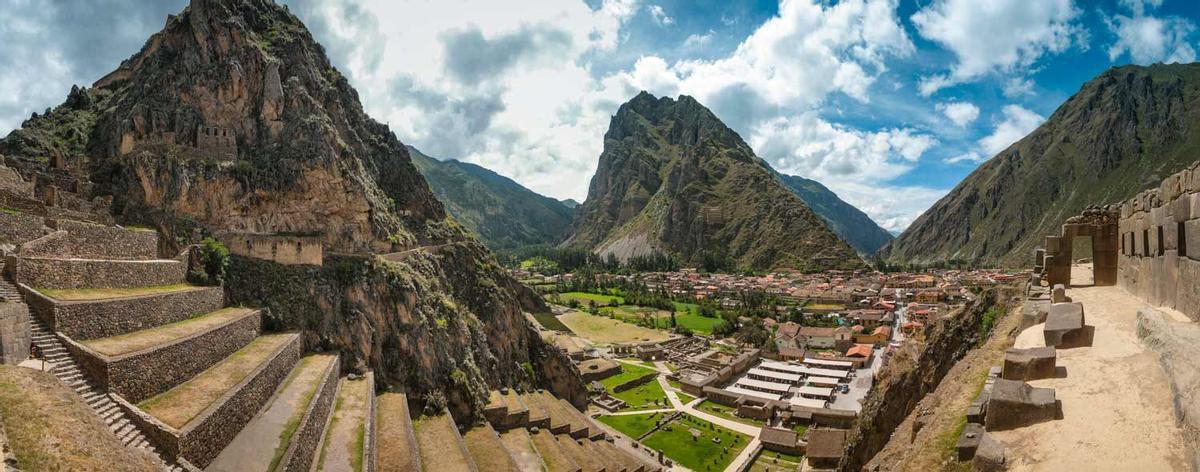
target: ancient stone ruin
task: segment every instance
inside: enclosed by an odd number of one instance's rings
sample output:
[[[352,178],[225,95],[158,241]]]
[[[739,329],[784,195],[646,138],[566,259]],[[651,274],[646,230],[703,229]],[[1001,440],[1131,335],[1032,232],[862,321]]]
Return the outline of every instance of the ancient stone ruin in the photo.
[[[1056,419],[1059,415],[1059,407],[1055,397],[1054,389],[1033,387],[1022,381],[999,379],[995,383],[990,395],[985,425],[988,431],[997,431],[1017,428]]]
[[[1115,208],[1105,207],[1090,207],[1081,215],[1069,218],[1062,228],[1059,235],[1045,237],[1045,247],[1035,254],[1035,271],[1044,275],[1043,279],[1052,286],[1057,285],[1071,286],[1071,265],[1073,261],[1073,244],[1076,237],[1090,237],[1094,270],[1094,286],[1108,286],[1117,284],[1118,230],[1117,226],[1118,214]]]
[[[1009,380],[1025,381],[1052,378],[1056,376],[1056,351],[1052,346],[1025,349],[1011,348],[1006,351],[1001,378]]]

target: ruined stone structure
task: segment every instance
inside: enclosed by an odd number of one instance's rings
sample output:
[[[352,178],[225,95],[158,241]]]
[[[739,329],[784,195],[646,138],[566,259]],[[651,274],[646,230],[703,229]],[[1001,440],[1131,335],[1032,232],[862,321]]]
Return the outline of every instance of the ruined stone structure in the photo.
[[[265,260],[287,265],[321,265],[324,257],[322,240],[322,236],[309,236],[274,234],[240,233],[224,233],[218,237],[233,254]]]
[[[1017,428],[1055,419],[1060,415],[1054,389],[1033,387],[1022,381],[997,379],[991,391],[985,423],[986,431],[997,431]]]
[[[1071,266],[1073,259],[1073,243],[1076,237],[1087,237],[1091,239],[1094,270],[1094,286],[1108,286],[1117,284],[1118,255],[1117,214],[1115,208],[1105,207],[1089,207],[1081,215],[1070,218],[1062,227],[1060,235],[1046,236],[1044,249],[1037,252],[1040,260],[1035,261],[1035,271],[1043,271],[1045,280],[1052,286],[1059,284],[1071,286]]]
[[[1056,350],[1052,347],[1038,347],[1025,349],[1011,348],[1006,351],[1002,373],[1003,379],[1025,381],[1052,378],[1056,375]]]

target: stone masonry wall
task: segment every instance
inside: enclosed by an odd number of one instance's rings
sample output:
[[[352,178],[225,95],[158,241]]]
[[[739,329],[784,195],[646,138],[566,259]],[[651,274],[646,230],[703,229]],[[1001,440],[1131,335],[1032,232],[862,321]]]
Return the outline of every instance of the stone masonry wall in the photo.
[[[86,356],[98,358],[106,367],[103,382],[110,391],[116,392],[132,402],[137,403],[166,391],[190,379],[229,356],[255,339],[260,334],[261,314],[257,310],[250,315],[233,320],[217,328],[148,351],[138,352],[112,358],[88,350],[82,353]]]
[[[61,257],[64,253],[76,258],[101,259],[137,260],[154,259],[158,257],[158,233],[153,231],[130,229],[86,223],[70,220],[50,220],[46,223],[58,231],[37,240],[31,241],[21,246],[20,255],[32,257]]]
[[[310,402],[298,428],[294,434],[288,449],[285,453],[277,470],[284,472],[305,472],[309,471],[313,461],[317,456],[324,430],[332,413],[337,394],[338,381],[340,374],[339,361],[335,359],[329,367],[314,397]]]
[[[265,260],[287,265],[321,265],[323,261],[323,245],[319,236],[301,236],[266,234],[236,233],[227,233],[219,236],[220,240],[226,245],[233,254]]]
[[[192,420],[179,434],[178,454],[201,469],[207,466],[270,399],[276,390],[299,360],[302,351],[298,336],[283,346],[270,361],[254,372],[198,417]]]
[[[1118,226],[1120,242],[1120,254],[1118,260],[1119,285],[1131,293],[1154,305],[1175,308],[1194,320],[1200,321],[1200,163],[1163,180],[1159,187],[1145,191],[1121,204]]]
[[[0,364],[14,365],[28,358],[31,339],[28,308],[24,303],[0,302]]]
[[[153,295],[89,301],[58,301],[45,296],[24,284],[19,284],[32,312],[55,330],[75,339],[82,340],[109,337],[184,320],[196,314],[208,313],[224,307],[224,293],[220,287],[207,287]],[[129,316],[132,312],[138,316]]]
[[[8,266],[12,268],[15,279],[29,286],[42,289],[109,288],[130,288],[185,283],[187,267],[186,252],[173,260],[147,260],[143,261],[121,260],[68,259],[23,257],[10,257]]]
[[[21,212],[0,209],[0,243],[18,244],[36,239],[44,235],[44,219],[39,216]]]

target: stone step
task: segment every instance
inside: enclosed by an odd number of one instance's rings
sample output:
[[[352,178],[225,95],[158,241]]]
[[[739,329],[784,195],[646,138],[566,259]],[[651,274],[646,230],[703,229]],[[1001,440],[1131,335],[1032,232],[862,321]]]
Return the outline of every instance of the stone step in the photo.
[[[419,449],[422,463],[426,471],[453,472],[475,472],[479,471],[463,440],[453,419],[447,412],[436,416],[424,416],[414,421],[413,425],[414,433]]]
[[[369,371],[366,375],[355,380],[342,379],[339,384],[337,398],[330,423],[326,429],[319,455],[320,461],[319,470],[331,472],[358,472],[362,470],[375,470],[372,465],[375,439],[373,423],[375,412],[374,377]],[[356,468],[354,464],[361,464],[361,469]]]
[[[82,259],[51,257],[17,257],[11,267],[16,281],[39,290],[52,289],[77,289],[130,288],[179,284],[185,283],[187,267],[186,252],[175,259],[129,260]]]
[[[605,461],[588,448],[584,447],[581,443],[589,440],[584,439],[577,439],[565,434],[559,434],[555,436],[561,449],[571,456],[575,463],[581,467],[583,472],[607,472]]]
[[[487,422],[470,429],[463,435],[463,439],[472,458],[479,470],[488,471],[517,470],[517,463],[504,446],[495,430]]]
[[[313,355],[302,358],[292,370],[270,403],[254,417],[207,467],[209,471],[270,470],[274,460],[278,460],[275,470],[309,470],[316,455],[318,446],[335,400],[338,375],[338,355]],[[290,424],[300,424],[293,431],[288,429]],[[283,455],[277,459],[277,451],[284,451]]]
[[[66,255],[79,258],[125,260],[145,260],[158,258],[158,233],[154,231],[101,225],[65,219],[47,220],[46,224],[56,231],[22,245],[18,255],[22,257],[62,257]]]
[[[144,287],[138,289],[52,290],[44,293],[24,286],[27,294],[26,299],[32,313],[42,320],[52,321],[56,331],[76,341],[113,337],[187,320],[197,315],[216,311],[224,307],[224,291],[219,287],[210,287],[183,285]]]
[[[377,450],[377,470],[383,471],[388,470],[423,470],[419,449],[414,432],[406,395],[394,392],[380,395],[376,398]]]
[[[149,426],[155,430],[150,436],[168,439],[158,442],[168,450],[163,452],[173,459],[179,456],[199,468],[205,468],[254,417],[257,412],[270,401],[272,395],[292,370],[300,358],[301,345],[299,335],[294,333],[261,336],[243,348],[200,374],[168,391],[139,403],[138,406],[156,421]]]
[[[522,472],[541,472],[545,470],[552,470],[543,461],[537,450],[534,446],[527,430],[523,428],[515,428],[500,433],[499,437],[505,449],[516,464],[516,470]]]
[[[119,394],[130,402],[136,403],[166,391],[194,377],[248,344],[260,335],[261,327],[261,311],[244,308],[225,308],[186,320],[117,336],[77,342],[82,363],[94,366],[90,371],[108,391]]]
[[[559,444],[555,436],[548,431],[540,428],[538,431],[530,433],[531,440],[535,448],[545,465],[548,472],[580,472],[583,468],[575,462],[572,455],[565,451]]]

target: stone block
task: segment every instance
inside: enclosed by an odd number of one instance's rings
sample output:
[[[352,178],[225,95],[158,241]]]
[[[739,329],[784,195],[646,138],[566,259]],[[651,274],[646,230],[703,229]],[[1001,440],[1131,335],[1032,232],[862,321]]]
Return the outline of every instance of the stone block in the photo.
[[[965,427],[955,447],[958,461],[963,462],[968,461],[973,459],[985,432],[982,424],[970,422]]]
[[[1062,242],[1062,238],[1058,236],[1047,236],[1045,239],[1045,252],[1047,256],[1060,254],[1062,248],[1061,244]],[[1045,265],[1050,266],[1049,261]]]
[[[985,389],[968,406],[966,412],[967,421],[971,423],[977,423],[981,424],[984,422],[987,412],[987,405],[989,398],[989,390]]]
[[[1000,442],[992,438],[990,435],[984,434],[977,449],[972,462],[972,470],[976,472],[998,472],[1006,470],[1007,466],[1006,457],[1004,447]]]
[[[27,359],[30,354],[29,350],[31,343],[30,323],[28,306],[22,303],[6,302],[0,302],[0,364],[15,365]]]
[[[1187,256],[1195,260],[1200,260],[1200,219],[1193,219],[1184,223],[1184,238],[1181,242],[1181,247],[1185,249]]]
[[[1200,217],[1200,193],[1191,193],[1186,196],[1179,199],[1179,200],[1187,202],[1187,218],[1181,218],[1176,221],[1184,221],[1195,218]]]
[[[1086,343],[1086,334],[1083,304],[1077,303],[1059,303],[1049,305],[1044,330],[1045,345],[1056,347],[1077,347]]]
[[[1184,194],[1171,201],[1170,206],[1171,219],[1176,222],[1180,222],[1188,220],[1192,218],[1192,199],[1197,194]]]
[[[997,378],[990,395],[985,425],[988,431],[996,431],[1012,429],[1057,419],[1059,415],[1059,409],[1053,388],[1035,388],[1024,382]]]
[[[1066,290],[1065,285],[1061,284],[1055,284],[1051,291],[1051,303],[1065,303],[1073,301],[1065,294]]]
[[[1034,348],[1024,349],[1011,348],[1007,350],[1005,355],[1002,375],[1003,379],[1024,381],[1051,378],[1056,377],[1056,350],[1052,347],[1038,347]]]

